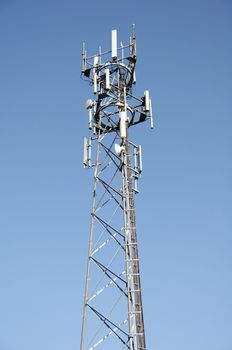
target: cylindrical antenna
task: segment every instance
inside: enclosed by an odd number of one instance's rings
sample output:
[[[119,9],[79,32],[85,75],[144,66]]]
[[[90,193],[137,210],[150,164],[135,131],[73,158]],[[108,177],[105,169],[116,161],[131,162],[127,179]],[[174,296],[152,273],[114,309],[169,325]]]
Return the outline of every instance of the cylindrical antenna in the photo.
[[[138,188],[138,178],[135,174],[134,179],[134,190],[135,194],[139,193]]]
[[[144,93],[145,110],[145,112],[149,112],[150,108],[150,103],[149,92],[147,89]]]
[[[91,154],[92,146],[91,137],[89,137],[88,140],[88,165],[90,168],[91,164]]]
[[[96,101],[94,101],[93,104],[93,114],[95,117],[96,111]],[[93,128],[93,133],[95,136],[96,132],[96,129],[95,124],[94,122],[92,126]]]
[[[92,146],[91,137],[87,138],[89,137],[84,137],[84,146],[83,163],[84,167],[91,167],[92,164],[91,159],[91,150]]]
[[[112,31],[112,58],[113,60],[117,60],[117,30],[115,29],[113,30]]]
[[[138,171],[138,166],[137,155],[138,151],[137,147],[134,146],[133,152],[134,158],[134,163],[135,171]]]
[[[133,84],[136,84],[136,73],[134,68],[133,75]]]
[[[127,114],[127,112],[125,111],[121,111],[120,114],[120,137],[123,138],[121,139],[126,138],[127,135],[126,130]]]
[[[123,94],[124,94],[123,99],[124,97],[124,111],[127,111],[127,94],[126,87],[124,87]]]
[[[151,97],[150,100],[150,126],[152,130],[154,128],[153,117],[152,110],[152,106]]]
[[[138,169],[139,167],[139,172],[141,173],[143,169],[142,160],[142,149],[140,144],[138,147],[138,154],[139,160],[139,164]]]
[[[92,108],[89,108],[88,111],[88,126],[91,131],[92,128]]]
[[[106,90],[110,90],[110,71],[108,67],[105,71],[105,86]]]
[[[96,67],[97,66],[99,61],[99,58],[96,54],[94,57],[94,67]]]
[[[134,145],[133,151],[134,159],[134,170],[135,172],[133,176],[134,180],[134,190],[136,194],[139,193],[138,188],[139,171],[138,162],[139,164],[138,153],[138,147]]]
[[[87,167],[88,165],[88,138],[86,137],[84,137],[84,141],[83,156],[83,163],[84,167]]]
[[[97,92],[97,74],[94,70],[93,76],[94,86],[94,94],[98,93]]]

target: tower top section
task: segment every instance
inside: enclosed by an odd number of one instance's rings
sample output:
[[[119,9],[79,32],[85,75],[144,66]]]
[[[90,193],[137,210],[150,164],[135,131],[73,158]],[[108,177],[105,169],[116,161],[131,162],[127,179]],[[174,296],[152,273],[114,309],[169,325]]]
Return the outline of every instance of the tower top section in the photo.
[[[83,79],[88,81],[93,88],[94,100],[90,99],[86,100],[86,108],[89,114],[89,129],[92,129],[94,133],[100,130],[110,132],[119,130],[120,126],[120,115],[124,118],[128,128],[133,125],[149,120],[151,128],[153,128],[153,121],[151,99],[147,89],[142,97],[137,97],[133,95],[133,87],[136,83],[136,76],[135,69],[137,57],[136,42],[135,25],[132,25],[132,32],[128,44],[124,45],[122,42],[118,43],[117,30],[113,29],[111,33],[111,50],[107,51],[103,51],[99,46],[99,52],[91,56],[87,56],[86,46],[83,42],[82,51],[82,70],[81,72]]]
[[[136,42],[135,29],[135,25],[132,25],[132,32],[131,36],[129,40],[129,44],[125,45],[121,42],[118,46],[117,34],[117,30],[113,29],[111,33],[111,50],[102,52],[101,47],[99,47],[99,52],[91,56],[87,56],[86,46],[83,41],[82,48],[82,74],[87,78],[91,78],[91,71],[95,68],[99,69],[103,69],[107,66],[109,67],[113,65],[117,64],[123,67],[130,66],[132,69],[132,63],[136,63]],[[132,82],[135,83],[135,81]]]

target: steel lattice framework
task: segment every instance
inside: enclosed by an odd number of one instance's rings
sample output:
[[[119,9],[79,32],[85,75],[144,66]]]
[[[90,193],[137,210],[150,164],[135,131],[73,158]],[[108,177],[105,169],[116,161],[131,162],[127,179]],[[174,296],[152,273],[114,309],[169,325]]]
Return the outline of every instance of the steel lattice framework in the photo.
[[[117,349],[146,350],[141,291],[134,198],[134,194],[138,192],[137,183],[142,171],[142,159],[141,148],[129,140],[128,135],[129,128],[142,122],[149,120],[153,129],[153,120],[149,92],[145,91],[144,95],[141,99],[133,95],[132,87],[135,83],[136,46],[135,27],[133,26],[129,45],[117,44],[117,30],[112,30],[112,49],[103,53],[100,48],[98,54],[87,57],[84,43],[82,54],[82,78],[90,82],[93,87],[95,98],[86,102],[89,118],[88,122],[91,136],[84,138],[84,166],[94,168],[94,184],[87,266],[80,350],[92,350],[96,348],[116,350]],[[92,154],[95,149],[96,155],[92,159]]]

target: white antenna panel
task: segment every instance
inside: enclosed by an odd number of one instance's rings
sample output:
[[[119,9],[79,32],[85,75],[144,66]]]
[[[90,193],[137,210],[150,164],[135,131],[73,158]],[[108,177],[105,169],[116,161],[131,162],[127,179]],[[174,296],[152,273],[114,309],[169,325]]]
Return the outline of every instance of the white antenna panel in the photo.
[[[92,137],[88,138],[88,166],[91,167],[91,155],[92,151],[91,153],[92,149],[92,145],[91,138]]]
[[[126,138],[126,128],[127,116],[127,112],[125,111],[121,111],[120,114],[120,137],[122,138]]]
[[[117,30],[115,29],[113,30],[112,31],[112,57],[115,61],[117,58]]]
[[[97,66],[98,64],[99,59],[98,56],[94,56],[94,66]]]
[[[88,120],[89,118],[88,122],[88,126],[91,131],[92,127],[92,108],[89,108],[88,111]]]
[[[150,103],[149,92],[147,89],[144,93],[145,105],[145,112],[149,112],[150,108]]]
[[[110,72],[108,68],[105,70],[105,87],[108,91],[110,88]]]
[[[97,72],[96,74],[95,69],[93,73],[94,88],[94,94],[98,93],[97,92]]]
[[[152,107],[152,103],[150,98],[150,126],[152,130],[154,127],[153,120]]]
[[[86,137],[84,137],[84,142],[83,157],[83,164],[86,168],[88,165],[88,138]]]
[[[137,156],[138,150],[136,146],[135,145],[133,150],[134,160],[134,167],[137,172],[138,170],[138,165]]]
[[[134,69],[133,74],[133,84],[136,84],[136,74]]]
[[[143,169],[142,160],[142,150],[141,145],[138,146],[138,150],[139,164],[139,172],[141,173]]]
[[[85,137],[84,138],[84,148],[83,152],[84,150],[83,157],[83,163],[84,167],[91,167],[91,149],[92,145],[91,144],[91,138]]]

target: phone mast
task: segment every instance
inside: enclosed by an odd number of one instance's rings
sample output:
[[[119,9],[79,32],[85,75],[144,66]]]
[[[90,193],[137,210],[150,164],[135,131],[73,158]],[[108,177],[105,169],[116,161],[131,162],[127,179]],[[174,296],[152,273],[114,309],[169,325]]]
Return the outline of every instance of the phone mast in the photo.
[[[94,183],[87,265],[81,338],[80,350],[106,349],[117,350],[115,349],[146,350],[141,289],[134,195],[138,193],[138,181],[141,177],[142,167],[142,155],[141,146],[134,143],[129,139],[128,131],[131,127],[147,121],[153,129],[153,121],[151,101],[149,91],[145,91],[143,97],[136,97],[133,93],[133,87],[136,82],[135,68],[137,55],[136,46],[135,26],[133,25],[129,44],[117,43],[117,31],[112,29],[111,50],[104,52],[100,48],[97,54],[87,57],[85,43],[82,49],[82,77],[89,82],[93,89],[94,98],[86,100],[86,108],[88,112],[88,127],[90,131],[90,136],[84,138],[84,154],[83,163],[85,168],[94,168]]]

